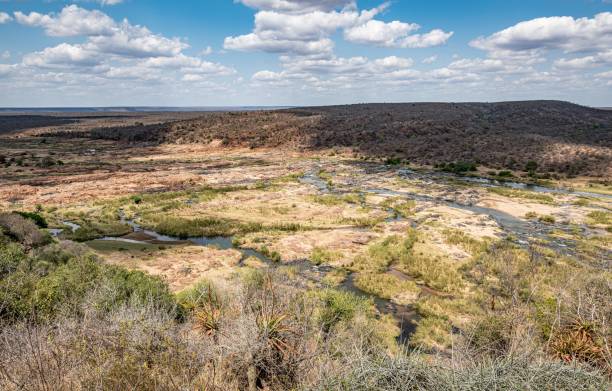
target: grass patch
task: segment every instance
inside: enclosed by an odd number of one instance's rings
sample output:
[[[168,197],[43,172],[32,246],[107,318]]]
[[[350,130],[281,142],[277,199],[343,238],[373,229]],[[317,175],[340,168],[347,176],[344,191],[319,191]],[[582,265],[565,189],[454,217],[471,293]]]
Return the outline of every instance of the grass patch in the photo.
[[[611,212],[603,211],[591,211],[587,216],[588,221],[587,219],[588,224],[593,225],[608,225],[612,224],[612,214]]]
[[[543,204],[556,204],[555,200],[552,196],[535,192],[527,191],[523,190],[506,188],[500,187],[491,187],[486,190],[491,193],[511,198],[515,198],[524,199],[532,201]]]
[[[327,273],[322,280],[324,284],[329,287],[336,287],[343,283],[346,279],[349,273],[346,269],[340,268],[338,269],[334,269]]]
[[[326,195],[320,195],[312,196],[312,201],[316,203],[328,206],[335,206],[345,204],[358,204],[362,203],[362,196],[356,193],[351,193],[353,194],[339,195],[328,194]]]
[[[490,240],[479,240],[474,238],[462,231],[458,229],[447,229],[442,232],[445,236],[448,243],[455,245],[460,247],[472,255],[476,256],[486,251],[490,243]]]
[[[367,293],[386,299],[390,299],[402,295],[404,299],[410,299],[409,301],[415,300],[419,294],[420,290],[414,282],[409,280],[404,280],[392,275],[384,273],[380,274],[374,273],[360,273],[355,280],[355,286]]]
[[[312,251],[310,258],[311,262],[317,265],[325,264],[334,262],[338,260],[342,257],[342,253],[338,251],[333,251],[325,249],[319,247],[315,247]]]

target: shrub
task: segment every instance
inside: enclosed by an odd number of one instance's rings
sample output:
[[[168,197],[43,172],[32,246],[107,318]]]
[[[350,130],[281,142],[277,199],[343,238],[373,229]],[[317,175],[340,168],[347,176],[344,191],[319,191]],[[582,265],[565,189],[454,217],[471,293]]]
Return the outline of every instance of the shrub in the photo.
[[[0,279],[6,277],[7,275],[16,271],[20,263],[26,259],[26,255],[21,246],[15,243],[8,243],[6,244],[0,244]]]
[[[45,157],[41,159],[41,160],[38,164],[38,166],[42,168],[46,168],[54,166],[56,163],[56,162],[52,157],[48,156]]]
[[[557,220],[553,217],[555,216],[547,215],[542,215],[538,217],[538,221],[548,224],[554,224],[556,221]]]
[[[26,219],[19,215],[14,213],[0,213],[0,228],[4,230],[4,232],[28,248],[41,246],[51,241],[50,237],[39,230],[36,224],[31,219]]]
[[[349,292],[330,289],[326,289],[321,294],[321,299],[323,303],[323,307],[319,315],[319,320],[325,331],[329,331],[336,323],[343,321],[349,321],[359,312],[365,312],[371,304],[366,299],[359,297],[353,293]]]
[[[401,164],[402,160],[400,158],[396,157],[390,157],[385,160],[385,164],[388,165],[397,165]]]
[[[331,263],[336,261],[341,258],[342,254],[336,251],[332,251],[324,249],[319,247],[315,247],[312,251],[310,258],[311,262],[316,265],[320,265],[326,263]]]
[[[440,166],[442,171],[450,172],[457,174],[461,174],[469,172],[477,171],[477,164],[470,162],[454,162],[452,163],[447,163]]]
[[[356,286],[363,291],[385,299],[390,299],[402,294],[403,298],[403,301],[414,301],[418,296],[420,290],[413,281],[407,280],[402,280],[395,276],[388,274],[364,273],[360,273],[355,280],[355,286]]]
[[[14,212],[25,218],[34,221],[37,226],[41,228],[46,228],[49,226],[48,225],[44,217],[42,217],[39,213],[33,212]]]
[[[526,163],[525,170],[527,172],[534,172],[538,169],[538,165],[536,161],[531,160]]]

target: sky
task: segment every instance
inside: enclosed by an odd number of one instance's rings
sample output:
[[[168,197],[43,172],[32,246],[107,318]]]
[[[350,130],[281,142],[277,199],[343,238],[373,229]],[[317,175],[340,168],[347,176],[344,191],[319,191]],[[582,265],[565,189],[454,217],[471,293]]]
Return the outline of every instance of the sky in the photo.
[[[260,0],[0,0],[0,107],[171,106],[287,106],[343,104],[368,102],[467,101],[489,101],[557,99],[593,106],[612,106],[612,0]]]

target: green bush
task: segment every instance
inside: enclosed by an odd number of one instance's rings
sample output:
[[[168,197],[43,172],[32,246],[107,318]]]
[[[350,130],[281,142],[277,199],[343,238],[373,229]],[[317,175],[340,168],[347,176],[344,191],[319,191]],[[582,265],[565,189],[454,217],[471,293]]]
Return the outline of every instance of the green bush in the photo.
[[[477,164],[470,162],[452,162],[450,163],[442,164],[438,166],[442,171],[449,172],[457,174],[461,174],[469,172],[477,171]]]
[[[526,163],[525,170],[527,172],[534,172],[538,169],[538,165],[537,162],[531,160]]]
[[[16,212],[16,213],[25,218],[34,221],[37,226],[41,228],[46,228],[49,226],[48,225],[45,219],[40,214],[33,212]]]
[[[388,165],[397,165],[401,164],[402,160],[400,158],[394,157],[390,157],[385,160],[385,164]]]
[[[13,243],[9,243],[7,244],[0,244],[0,278],[3,278],[9,274],[16,271],[20,263],[26,259],[26,255],[23,250],[22,247],[17,244]]]
[[[367,311],[368,307],[371,305],[368,300],[360,297],[350,292],[328,289],[321,292],[321,298],[323,302],[323,308],[320,314],[319,320],[325,331],[329,331],[336,323],[343,321],[350,321],[359,311]]]
[[[139,271],[129,271],[119,267],[102,264],[82,246],[68,243],[53,244],[26,254],[21,246],[15,243],[0,246],[0,320],[13,321],[36,314],[37,319],[46,320],[52,319],[59,313],[77,314],[85,300],[89,300],[100,310],[108,311],[126,304],[149,304],[173,314],[176,305],[167,285],[162,280]]]

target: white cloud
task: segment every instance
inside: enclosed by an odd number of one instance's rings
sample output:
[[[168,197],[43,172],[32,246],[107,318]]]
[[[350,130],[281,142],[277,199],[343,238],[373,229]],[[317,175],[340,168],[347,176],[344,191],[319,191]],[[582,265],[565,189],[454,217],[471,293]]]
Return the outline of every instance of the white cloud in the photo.
[[[98,0],[101,5],[115,5],[119,4],[123,2],[123,0]]]
[[[142,82],[175,83],[187,80],[186,75],[199,75],[203,78],[234,75],[237,71],[224,65],[185,55],[182,51],[189,46],[178,38],[168,38],[152,32],[144,26],[132,25],[126,20],[117,22],[101,11],[91,11],[74,5],[65,7],[59,14],[42,14],[33,12],[26,15],[16,11],[15,15],[19,23],[30,26],[43,28],[49,36],[84,37],[84,43],[64,43],[35,52],[24,55],[22,63],[17,65],[19,69],[18,77],[48,83],[72,83],[71,80],[83,82],[80,76],[84,74],[90,75],[100,83],[107,79],[119,80],[123,83],[131,82]]]
[[[113,19],[102,12],[97,10],[86,10],[75,5],[71,5],[63,8],[59,14],[41,14],[36,12],[32,12],[27,15],[19,11],[14,13],[17,22],[21,24],[33,27],[42,27],[49,36],[61,37],[78,36],[91,36],[112,35],[117,27]]]
[[[5,64],[0,64],[0,77],[5,77],[9,75],[14,72],[15,69],[15,65]]]
[[[591,55],[581,57],[571,58],[563,58],[559,59],[554,62],[554,67],[558,69],[583,69],[594,68],[602,66],[607,66],[612,65],[612,49]]]
[[[478,58],[473,58],[469,59],[459,59],[454,61],[447,67],[452,70],[458,70],[481,73],[495,73],[500,74],[523,73],[534,70],[530,67],[526,67],[520,64],[495,58],[488,58],[484,59]]]
[[[516,52],[559,49],[567,52],[588,51],[610,48],[612,44],[612,13],[606,12],[595,15],[593,18],[575,18],[567,16],[544,17],[522,22],[501,31],[495,33],[488,37],[481,37],[471,42],[471,46],[484,50],[493,52],[498,51]]]
[[[273,53],[292,53],[304,55],[323,53],[329,53],[333,50],[334,44],[330,39],[326,38],[315,41],[285,40],[283,39],[264,39],[258,35],[253,33],[236,37],[229,37],[225,38],[224,45],[225,49],[244,51],[261,51]]]
[[[15,12],[15,17],[18,22],[25,25],[35,27],[42,27],[48,35],[58,37],[68,37],[83,36],[88,37],[87,50],[122,56],[138,57],[161,56],[175,56],[189,46],[177,38],[168,38],[153,33],[145,27],[131,24],[126,20],[118,23],[101,11],[95,10],[86,10],[75,5],[71,5],[63,8],[59,14],[42,14],[35,12],[26,15],[20,12]]]
[[[433,55],[433,56],[427,57],[421,61],[423,62],[421,63],[427,64],[431,64],[437,61],[438,57],[437,55]]]
[[[244,0],[243,3],[263,10],[256,12],[253,32],[245,35],[226,37],[224,44],[225,49],[306,55],[325,54],[330,55],[334,46],[331,36],[339,30],[344,31],[344,39],[351,42],[390,47],[417,48],[435,46],[445,43],[453,34],[436,29],[424,34],[410,34],[420,28],[418,24],[395,21],[388,23],[373,19],[388,7],[388,2],[369,10],[359,10],[353,1],[296,1],[270,0],[266,1],[254,0],[248,1]],[[341,10],[337,10],[341,6],[345,6]]]
[[[6,50],[7,51],[2,52],[1,56],[0,56],[1,58],[7,60],[5,59],[9,59],[11,58],[11,54],[10,51]]]
[[[355,24],[364,22],[372,18],[380,10],[376,9],[359,12],[354,9],[345,9],[340,12],[334,11],[328,12],[318,11],[296,14],[287,14],[274,11],[260,11],[255,16],[255,27],[252,33],[235,37],[230,36],[225,39],[224,46],[227,49],[247,51],[261,51],[277,53],[292,53],[305,55],[310,54],[332,52],[334,45],[329,36],[339,29],[351,26]]]
[[[341,8],[348,6],[354,3],[354,0],[240,0],[241,3],[253,8],[265,10],[271,10],[285,12],[298,12],[325,11]]]
[[[387,47],[414,48],[422,48],[441,45],[447,42],[449,38],[453,35],[453,32],[446,32],[440,29],[436,29],[424,34],[409,34],[421,28],[418,24],[393,21],[388,23],[377,20],[370,20],[363,24],[348,28],[344,32],[344,36],[347,41],[356,43],[369,44]]]
[[[189,46],[177,38],[167,38],[158,34],[154,34],[145,27],[131,25],[125,20],[120,26],[112,35],[98,35],[89,37],[88,45],[94,49],[103,52],[122,56],[139,57],[176,56]]]
[[[4,12],[0,12],[0,24],[3,24],[8,22],[12,20],[12,17],[8,14]]]
[[[213,50],[211,46],[208,46],[200,52],[200,55],[205,56],[209,55],[213,53]]]
[[[45,68],[49,68],[71,66],[93,66],[99,64],[101,59],[99,54],[95,52],[86,50],[82,46],[63,43],[54,47],[47,48],[41,51],[28,54],[23,57],[23,65]]]
[[[407,58],[403,58],[395,56],[384,57],[386,58],[377,59],[373,62],[376,66],[384,69],[395,69],[406,68],[411,67],[414,63],[413,59]]]

